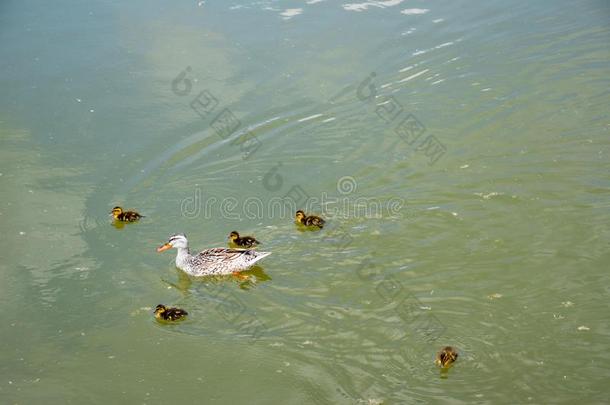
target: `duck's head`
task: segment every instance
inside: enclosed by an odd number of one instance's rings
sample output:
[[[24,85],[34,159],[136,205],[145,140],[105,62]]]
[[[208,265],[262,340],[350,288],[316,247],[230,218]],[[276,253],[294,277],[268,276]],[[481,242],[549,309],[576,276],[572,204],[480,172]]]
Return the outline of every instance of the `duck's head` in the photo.
[[[112,214],[115,219],[123,212],[122,208],[119,206],[115,206],[110,213],[111,214]]]
[[[300,221],[299,222],[304,218],[305,218],[305,215],[304,211],[300,210],[297,210],[295,216],[296,221]]]
[[[235,242],[239,237],[239,235],[237,231],[232,231],[229,235],[228,239],[233,242]]]
[[[165,313],[166,310],[167,312],[167,308],[163,304],[159,304],[155,309],[155,318],[160,318],[163,313]]]
[[[162,252],[169,249],[174,248],[188,248],[188,241],[185,234],[177,234],[170,237],[166,243],[161,246],[157,248],[157,252]]]
[[[446,346],[439,352],[437,356],[436,363],[443,368],[447,368],[451,366],[455,362],[458,357],[458,353],[454,348],[450,346]]]

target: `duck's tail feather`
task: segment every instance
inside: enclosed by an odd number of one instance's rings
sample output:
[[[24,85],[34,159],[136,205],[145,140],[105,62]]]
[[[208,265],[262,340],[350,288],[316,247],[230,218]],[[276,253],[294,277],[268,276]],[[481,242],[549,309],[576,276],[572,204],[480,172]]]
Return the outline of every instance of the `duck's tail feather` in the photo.
[[[270,255],[273,252],[255,252],[256,256],[253,258],[249,264],[252,265],[266,257]]]

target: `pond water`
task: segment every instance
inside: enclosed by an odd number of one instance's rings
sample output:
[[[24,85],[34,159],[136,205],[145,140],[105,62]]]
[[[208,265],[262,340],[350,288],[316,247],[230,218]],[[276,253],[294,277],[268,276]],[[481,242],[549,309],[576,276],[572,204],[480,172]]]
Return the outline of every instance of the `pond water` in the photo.
[[[608,400],[609,355],[610,119],[610,5],[601,1],[554,2],[347,0],[197,2],[60,0],[51,4],[36,1],[6,2],[0,6],[0,222],[0,301],[1,305],[0,402],[9,404],[124,403],[314,404],[491,403],[601,403]],[[271,254],[243,278],[189,279],[174,267],[175,250],[158,255],[154,250],[176,232],[186,232],[193,250],[225,245],[230,230],[256,236]],[[177,324],[156,323],[151,311],[159,303],[186,308],[189,318]],[[328,224],[321,232],[296,228],[292,218],[296,207],[324,216]],[[114,227],[107,213],[116,205],[136,209],[146,217],[137,223]],[[456,364],[444,374],[434,364],[435,352],[448,344],[460,351]]]

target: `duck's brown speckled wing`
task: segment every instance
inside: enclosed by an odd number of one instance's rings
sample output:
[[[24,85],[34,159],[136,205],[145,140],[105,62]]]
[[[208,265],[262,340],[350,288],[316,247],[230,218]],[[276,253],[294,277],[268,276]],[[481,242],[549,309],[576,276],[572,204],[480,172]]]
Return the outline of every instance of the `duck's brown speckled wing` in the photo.
[[[204,274],[228,274],[232,272],[244,270],[252,265],[256,262],[269,254],[265,252],[257,252],[253,250],[225,248],[210,248],[202,251],[196,255],[192,256],[189,263],[191,268],[196,269],[194,272]]]
[[[136,212],[132,211],[129,211],[119,214],[118,219],[122,221],[129,222],[133,222],[138,220],[143,216]]]
[[[243,260],[248,261],[255,258],[255,252],[243,249],[225,248],[210,248],[212,249],[207,249],[200,252],[194,256],[194,260],[205,266],[213,263],[239,261]]]
[[[323,228],[325,222],[322,218],[315,216],[310,216],[305,218],[305,224],[308,226],[315,226],[321,228]]]
[[[249,236],[245,236],[245,237],[240,238],[240,246],[247,247],[252,247],[257,245],[260,243],[253,237]]]
[[[189,314],[186,311],[179,308],[169,308],[167,311],[167,317],[170,320],[175,321],[173,320],[178,320],[184,317]]]

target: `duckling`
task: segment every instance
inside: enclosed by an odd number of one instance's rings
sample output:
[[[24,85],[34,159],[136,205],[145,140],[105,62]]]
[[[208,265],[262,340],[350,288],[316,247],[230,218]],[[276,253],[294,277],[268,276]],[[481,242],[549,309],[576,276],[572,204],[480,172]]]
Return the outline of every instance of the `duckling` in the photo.
[[[445,346],[442,350],[438,352],[436,356],[435,363],[439,366],[445,369],[451,367],[453,363],[457,360],[458,356],[457,352],[454,348],[450,346]]]
[[[251,248],[256,246],[261,243],[254,238],[250,236],[245,236],[241,237],[237,231],[232,231],[228,238],[230,242],[237,246],[245,248]]]
[[[312,215],[308,216],[301,210],[297,210],[295,216],[296,222],[302,224],[306,226],[310,226],[317,227],[322,229],[325,223],[325,220],[318,216]]]
[[[174,321],[179,320],[185,317],[188,313],[184,310],[179,308],[171,307],[169,308],[161,304],[156,306],[154,313],[156,319],[161,320],[170,321]]]
[[[132,211],[123,211],[122,207],[117,206],[112,209],[111,213],[114,219],[119,221],[126,222],[134,222],[145,216],[139,214],[138,212]]]

